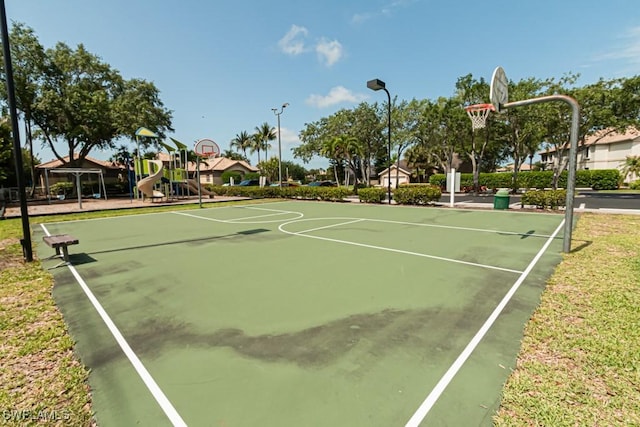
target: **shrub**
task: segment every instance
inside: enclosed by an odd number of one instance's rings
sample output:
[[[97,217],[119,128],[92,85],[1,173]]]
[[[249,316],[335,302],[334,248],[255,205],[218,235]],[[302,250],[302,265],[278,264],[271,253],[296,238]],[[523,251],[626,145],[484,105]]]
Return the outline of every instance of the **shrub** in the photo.
[[[385,199],[386,193],[386,189],[380,188],[371,187],[369,188],[360,188],[357,193],[359,198],[360,202],[369,203],[381,203]]]
[[[233,178],[235,184],[239,183],[242,180],[242,176],[240,172],[231,170],[233,171],[225,171],[221,174],[221,178],[223,183],[230,183],[230,178]]]
[[[74,184],[71,182],[59,182],[50,186],[50,194],[57,195],[63,195],[67,196],[71,194],[73,192]]]
[[[587,188],[592,188],[596,190],[617,189],[620,176],[620,172],[616,169],[608,169],[606,170],[580,170],[576,171],[576,187]],[[518,177],[517,188],[534,188],[538,189],[551,188],[553,180],[553,171],[533,171],[518,173]],[[497,172],[495,173],[479,173],[479,183],[480,187],[485,187],[489,189],[502,188],[511,188],[513,173]],[[430,177],[429,183],[444,189],[446,188],[446,176],[443,174],[435,174]],[[461,189],[467,189],[469,190],[473,188],[473,175],[469,173],[463,173],[461,176]],[[558,179],[558,188],[566,188],[567,184],[568,173],[565,169],[560,175]]]
[[[605,170],[591,170],[591,183],[590,187],[596,190],[610,190],[619,189],[618,185],[620,178],[620,172],[616,169],[609,169]]]
[[[393,198],[398,204],[417,205],[423,205],[440,199],[442,193],[440,187],[428,184],[427,185],[409,186],[402,186],[394,191]]]
[[[640,180],[637,180],[630,183],[629,188],[632,190],[640,190]]]
[[[566,189],[560,189],[558,190],[535,190],[526,192],[522,195],[521,204],[523,205],[533,205],[540,209],[545,209],[549,208],[554,209],[566,205]]]

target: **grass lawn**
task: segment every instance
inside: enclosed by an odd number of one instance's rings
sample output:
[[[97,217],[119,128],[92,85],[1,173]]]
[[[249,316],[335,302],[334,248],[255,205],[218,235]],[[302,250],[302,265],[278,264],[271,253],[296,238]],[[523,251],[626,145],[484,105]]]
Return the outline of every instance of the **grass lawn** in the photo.
[[[493,422],[500,426],[640,425],[640,258],[640,216],[582,214],[574,234],[574,251],[566,256],[550,279],[539,306],[526,328],[517,367],[505,386],[502,405]],[[56,417],[58,425],[92,426],[91,398],[87,383],[88,372],[73,355],[73,343],[51,295],[53,284],[52,276],[42,269],[39,262],[23,263],[19,241],[22,231],[20,219],[0,221],[0,368],[0,409],[4,420],[14,425],[29,425],[28,419],[17,422],[17,417],[29,415]],[[130,214],[132,210],[37,218],[36,222]]]

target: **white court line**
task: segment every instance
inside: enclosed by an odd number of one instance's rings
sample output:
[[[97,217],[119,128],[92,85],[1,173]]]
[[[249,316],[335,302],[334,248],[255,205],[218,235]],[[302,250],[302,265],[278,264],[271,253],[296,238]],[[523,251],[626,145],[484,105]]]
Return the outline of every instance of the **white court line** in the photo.
[[[406,424],[405,427],[418,427],[427,415],[446,388],[491,327],[507,304],[552,242],[557,234],[562,228],[564,224],[564,218],[560,224],[520,276],[469,343],[447,371],[439,381],[431,392]]]
[[[176,211],[171,213],[190,217],[200,219],[222,223],[231,224],[240,224],[265,223],[274,222],[291,221],[292,218],[288,218],[278,219],[270,221],[246,221],[248,220],[261,218],[282,215],[287,214],[291,214],[298,215],[297,219],[301,218],[304,216],[302,213],[289,211],[275,211],[276,213],[271,214],[259,215],[248,217],[234,218],[227,220],[223,220],[212,218],[205,217],[184,212],[180,212]]]
[[[421,227],[426,227],[439,228],[459,230],[500,234],[516,235],[548,238],[550,235],[538,234],[531,234],[519,232],[504,231],[498,230],[487,229],[467,227],[455,226],[451,226],[435,224],[430,224],[418,223],[399,221],[376,219],[366,218],[366,220],[380,222],[399,224],[411,225]]]
[[[329,225],[301,231],[295,233],[298,234],[302,234],[311,232],[324,229],[346,225],[363,221],[365,221],[365,219],[356,219],[351,221]]]
[[[470,262],[460,260],[414,252],[360,243],[316,236],[305,234],[301,234],[297,232],[290,232],[283,229],[283,226],[296,221],[292,221],[287,223],[282,224],[277,228],[283,233],[302,237],[315,239],[350,245],[385,251],[404,254],[439,260],[449,262],[490,269],[519,274],[523,271],[494,266]],[[313,230],[307,230],[303,232],[306,233]],[[329,227],[320,227],[324,229]]]
[[[252,216],[246,217],[234,218],[230,220],[226,220],[232,223],[234,222],[259,218],[269,217],[274,216],[281,215],[285,214],[282,212],[278,212],[280,213],[275,213],[259,215]]]
[[[175,211],[177,212],[171,212],[172,214],[185,216],[200,219],[216,222],[223,223],[229,223],[229,221],[225,220],[221,220],[213,218],[204,217],[183,212]]]
[[[163,392],[132,349],[129,345],[126,340],[105,310],[91,291],[83,279],[72,265],[68,264],[69,269],[92,304],[113,336],[126,356],[129,360],[138,374],[161,408],[174,426],[188,426]],[[43,223],[41,226],[47,236],[51,235]]]

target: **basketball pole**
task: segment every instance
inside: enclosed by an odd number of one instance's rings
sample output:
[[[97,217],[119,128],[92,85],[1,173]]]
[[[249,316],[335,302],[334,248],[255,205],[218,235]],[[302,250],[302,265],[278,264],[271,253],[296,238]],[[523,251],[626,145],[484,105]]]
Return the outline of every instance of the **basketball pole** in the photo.
[[[507,109],[515,107],[553,101],[561,101],[569,104],[572,110],[572,115],[570,139],[570,144],[566,201],[565,212],[565,218],[563,242],[563,252],[569,253],[571,249],[571,244],[573,224],[573,217],[577,153],[577,147],[579,127],[579,118],[580,108],[578,103],[574,98],[564,95],[551,95],[527,100],[511,102],[505,104],[500,107]]]
[[[11,122],[16,176],[19,194],[22,227],[23,231],[23,239],[21,239],[23,254],[25,261],[29,262],[33,262],[33,251],[25,186],[22,153],[20,142],[15,93],[12,64],[6,13],[5,4],[5,0],[0,0],[0,20],[6,80],[7,98]]]

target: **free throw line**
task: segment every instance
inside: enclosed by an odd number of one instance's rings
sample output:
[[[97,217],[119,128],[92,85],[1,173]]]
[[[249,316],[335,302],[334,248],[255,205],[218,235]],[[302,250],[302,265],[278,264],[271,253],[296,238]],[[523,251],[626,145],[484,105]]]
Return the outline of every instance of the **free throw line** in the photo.
[[[547,240],[543,246],[504,297],[469,343],[436,385],[420,406],[406,424],[405,427],[418,427],[424,419],[457,373],[486,334],[515,293],[552,242],[563,226],[565,221],[563,219],[558,227]]]
[[[68,264],[69,269],[92,304],[132,365],[161,408],[174,426],[186,427],[187,425],[155,381],[136,354],[129,345],[126,340],[108,314],[91,291],[83,279],[72,264]],[[47,236],[51,235],[43,223],[41,227]]]

